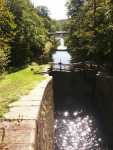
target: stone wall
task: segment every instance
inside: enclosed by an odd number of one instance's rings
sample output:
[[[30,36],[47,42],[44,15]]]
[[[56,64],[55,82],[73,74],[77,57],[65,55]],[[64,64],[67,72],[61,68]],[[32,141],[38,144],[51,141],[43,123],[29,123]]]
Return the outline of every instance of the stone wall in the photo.
[[[52,72],[53,78],[54,95],[54,99],[55,105],[56,110],[61,109],[63,108],[64,104],[68,105],[69,106],[76,104],[81,101],[83,105],[89,107],[92,105],[93,110],[96,115],[98,122],[99,127],[102,123],[101,129],[105,134],[104,138],[105,137],[110,150],[113,150],[113,76],[102,75],[97,74],[97,76],[95,71],[79,71],[78,69],[78,71],[70,73],[71,72],[58,72],[56,71]],[[75,109],[76,109],[76,105],[75,105]],[[75,103],[74,101],[75,98]],[[74,96],[74,100],[73,98]]]
[[[107,142],[111,143],[108,145],[111,145],[113,141],[113,77],[111,76],[97,76],[96,82],[95,93],[96,91],[95,97],[96,103],[98,107],[98,111],[100,112],[102,119],[101,121],[103,122],[103,129],[105,133],[106,131],[106,135],[109,137],[109,141]]]
[[[54,98],[55,108],[57,108],[57,109],[62,106],[64,106],[64,104],[68,104],[73,105],[71,104],[75,102],[72,100],[76,99],[75,104],[78,100],[79,103],[81,100],[82,104],[84,102],[85,104],[89,102],[90,103],[94,97],[95,83],[96,77],[95,72],[89,71],[82,71],[78,70],[75,72],[60,72],[54,71],[52,75],[53,75],[53,88],[55,92],[54,93]]]
[[[54,118],[53,115],[53,109],[54,105],[53,104],[53,100],[50,98],[53,98],[53,96],[52,83],[50,82],[47,86],[45,90],[45,95],[44,93],[42,104],[40,110],[39,117],[37,125],[38,125],[37,130],[38,128],[37,133],[38,136],[37,141],[37,146],[38,150],[53,150],[53,140],[54,136],[53,129],[54,131],[53,126],[54,128],[53,124],[54,120],[52,119]]]
[[[41,82],[36,88],[31,91],[29,95],[24,96],[20,98],[20,100],[14,103],[9,106],[9,112],[3,116],[5,118],[0,120],[0,150],[53,150],[53,96],[52,83],[52,79],[53,78],[49,77],[45,81]]]

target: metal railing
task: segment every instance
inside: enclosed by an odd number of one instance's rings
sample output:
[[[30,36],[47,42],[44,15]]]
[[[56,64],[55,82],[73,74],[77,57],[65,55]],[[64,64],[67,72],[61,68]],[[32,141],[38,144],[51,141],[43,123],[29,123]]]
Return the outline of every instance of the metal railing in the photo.
[[[51,62],[49,63],[50,65],[50,71],[66,71],[67,72],[81,70],[81,71],[84,70],[96,70],[97,68],[97,66],[96,65],[81,63],[83,62],[79,63],[75,63],[65,64],[61,62],[57,63]]]

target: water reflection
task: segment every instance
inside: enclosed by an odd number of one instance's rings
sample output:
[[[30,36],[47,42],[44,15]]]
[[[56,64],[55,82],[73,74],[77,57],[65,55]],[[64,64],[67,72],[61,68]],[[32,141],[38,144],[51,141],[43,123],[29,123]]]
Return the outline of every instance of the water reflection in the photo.
[[[83,111],[73,112],[70,113],[67,111],[63,112],[57,112],[55,115],[55,123],[54,127],[55,131],[55,150],[106,150],[104,144],[104,143],[101,137],[100,137],[98,128],[96,126],[94,117],[83,113]]]
[[[63,38],[59,38],[60,42],[60,44],[57,48],[56,52],[52,55],[52,59],[55,64],[53,67],[55,69],[63,69],[61,70],[66,69],[68,70],[69,67],[64,65],[67,64],[65,65],[70,64],[71,60],[71,55],[68,53],[67,48],[64,44],[64,39]],[[63,65],[58,65],[61,64]]]
[[[60,42],[60,45],[56,48],[59,50],[66,50],[67,48],[64,44],[64,39],[60,37],[61,38],[58,38]]]
[[[63,64],[70,64],[71,58],[70,54],[66,51],[57,51],[53,54],[52,58],[54,63],[58,63],[61,62]]]

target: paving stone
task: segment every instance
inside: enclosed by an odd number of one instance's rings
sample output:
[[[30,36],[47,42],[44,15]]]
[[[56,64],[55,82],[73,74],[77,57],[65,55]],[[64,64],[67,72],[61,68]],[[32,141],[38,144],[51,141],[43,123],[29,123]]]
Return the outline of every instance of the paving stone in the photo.
[[[21,124],[18,124],[18,120],[13,120],[5,119],[7,120],[3,119],[1,120],[0,121],[0,128],[5,127],[5,129],[11,129],[20,127],[23,128],[27,128],[25,127],[30,128],[34,128],[32,129],[36,128],[36,121],[34,120],[23,120],[19,123]]]
[[[37,106],[29,106],[31,107],[27,106],[22,106],[24,107],[20,106],[22,107],[14,107],[10,108],[10,111],[6,114],[3,116],[7,119],[20,119],[18,118],[25,119],[33,119],[31,120],[36,119],[37,119],[37,118],[39,111],[40,108]]]
[[[0,150],[34,150],[34,145],[31,145],[31,144],[6,144],[7,145],[3,144],[3,146],[0,144]],[[2,148],[2,147],[4,147]]]
[[[25,101],[18,101],[13,103],[9,105],[9,107],[20,106],[40,106],[40,103],[42,102],[38,101],[27,101],[23,100]]]
[[[49,82],[50,82],[52,78],[48,76],[47,80],[46,80],[42,82],[29,93],[29,95],[27,95],[20,97],[20,100],[9,105],[9,112],[4,115],[4,119],[1,119],[0,122],[0,150],[46,150],[45,147],[52,147],[49,141],[50,132],[52,130],[51,126],[52,120],[48,118],[51,118],[52,111],[50,110],[50,106],[49,106],[51,102],[49,102],[51,100],[52,102],[52,96],[50,90],[51,90],[52,86],[49,87],[50,89],[46,89],[48,88],[47,86]],[[41,143],[38,143],[38,137],[40,138],[40,133],[42,134],[43,132],[44,139],[45,140],[41,139]],[[44,111],[43,109],[43,107],[44,109],[46,104],[49,110],[47,112],[46,108]],[[41,148],[37,149],[35,148],[42,143],[41,147]],[[50,115],[48,116],[46,116],[48,112],[49,111]],[[4,131],[5,129],[5,134],[4,139],[3,136]],[[53,148],[49,148],[48,150],[53,150]],[[49,90],[50,94],[48,94],[48,90]],[[37,135],[37,132],[39,132],[39,135]],[[46,100],[48,99],[48,103]],[[43,115],[44,113],[44,116],[40,116]],[[46,134],[47,132],[48,134],[48,135]],[[48,129],[47,127],[48,125]]]

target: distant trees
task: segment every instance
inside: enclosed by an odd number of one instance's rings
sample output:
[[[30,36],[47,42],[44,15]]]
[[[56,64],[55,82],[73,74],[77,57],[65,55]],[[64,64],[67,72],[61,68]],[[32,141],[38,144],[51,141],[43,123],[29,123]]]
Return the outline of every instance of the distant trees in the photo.
[[[51,23],[51,27],[50,32],[54,32],[59,31],[61,30],[61,26],[58,20],[52,20]]]
[[[85,61],[86,60],[92,60],[99,64],[104,63],[113,63],[113,2],[110,0],[85,0],[87,1],[79,0],[69,0],[68,4],[67,5],[68,9],[69,21],[69,25],[68,27],[70,31],[70,34],[68,38],[68,47],[70,47],[73,56],[73,60],[76,61],[81,60]]]
[[[49,11],[47,7],[45,6],[38,6],[37,9],[38,11],[37,12],[39,16],[48,17],[49,19]]]

